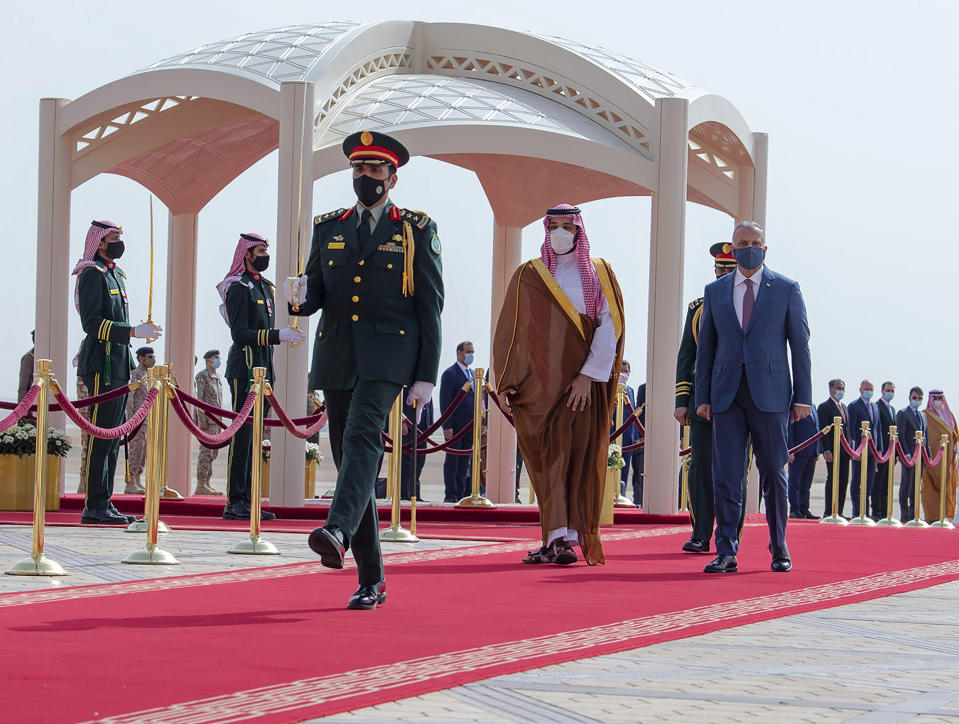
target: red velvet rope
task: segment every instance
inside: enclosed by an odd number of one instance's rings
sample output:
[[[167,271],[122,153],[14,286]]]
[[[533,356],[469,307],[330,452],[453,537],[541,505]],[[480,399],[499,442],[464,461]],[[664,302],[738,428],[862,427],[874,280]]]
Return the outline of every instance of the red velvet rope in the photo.
[[[860,461],[863,453],[867,446],[868,438],[864,437],[861,442],[858,449],[854,450],[849,444],[844,435],[840,435],[840,441],[843,448],[852,460]]]
[[[450,446],[462,439],[473,428],[473,420],[470,420],[464,427],[449,439],[439,444],[435,444],[431,447],[417,447],[417,454],[430,454],[443,451],[453,455],[472,455],[472,447],[465,449],[450,449]],[[384,442],[384,452],[392,453],[392,441],[386,432],[382,432],[381,435]],[[412,453],[412,441],[403,445],[402,449],[404,453]],[[423,442],[432,443],[433,441],[429,439],[422,433],[418,437],[419,442]]]
[[[627,445],[622,448],[622,453],[628,453],[633,452],[645,446],[645,439],[641,439],[634,443]]]
[[[888,462],[894,448],[891,445],[884,454],[880,453],[873,440],[870,436],[869,441],[869,445],[870,453],[880,465]]]
[[[272,409],[276,412],[278,419],[286,430],[299,439],[307,439],[318,433],[327,423],[327,415],[325,411],[320,414],[320,419],[311,426],[304,429],[299,428],[289,417],[271,390],[270,393]]]
[[[99,439],[118,439],[139,427],[148,414],[158,395],[158,391],[154,389],[150,390],[141,405],[133,416],[121,425],[115,428],[102,428],[94,425],[83,417],[58,386],[54,386],[54,396],[61,408],[66,414],[82,431]]]
[[[0,432],[7,430],[18,422],[27,415],[38,395],[40,389],[38,385],[33,385],[28,391],[20,403],[14,406],[13,412],[0,422]]]
[[[431,426],[420,432],[421,438],[430,436],[444,424],[452,415],[460,405],[468,393],[470,387],[463,387],[454,397],[445,411],[443,411],[439,419],[435,421]],[[407,417],[407,422],[413,423]]]
[[[635,420],[635,426],[639,429],[640,433],[640,437],[644,438],[646,432],[645,428],[639,419],[639,415],[634,415],[635,410],[628,400],[628,398],[624,398],[624,404],[627,411]],[[639,407],[645,406],[645,403]]]
[[[918,450],[922,444],[920,440],[916,442],[916,448],[914,451],[912,456],[907,455],[901,445],[900,441],[897,438],[896,445],[897,453],[901,461],[906,467],[910,468],[914,467],[918,458],[917,456],[920,454]]]
[[[72,402],[73,406],[77,409],[81,409],[117,398],[129,392],[129,384],[120,388]],[[5,409],[14,410],[19,407],[19,403],[0,402],[0,409]],[[62,411],[61,405],[56,404],[47,406],[50,412],[57,412]],[[36,405],[30,404],[29,412],[33,413],[36,412]]]
[[[817,442],[830,432],[831,426],[827,426],[813,436],[794,447],[788,450],[789,455],[793,455],[801,451],[815,442]]]
[[[256,397],[256,392],[251,390],[241,410],[235,414],[235,418],[231,425],[217,435],[210,435],[199,429],[179,398],[179,394],[174,394],[171,400],[171,404],[178,417],[191,434],[206,447],[222,447],[229,442],[251,414]]]
[[[504,409],[499,397],[495,390],[487,384],[486,389],[490,397],[504,416],[509,421],[511,425],[514,425],[513,417],[511,413]]]
[[[238,413],[211,405],[185,392],[180,387],[174,387],[176,394],[184,401],[207,413],[212,420],[222,428],[226,428],[225,424],[216,417],[224,417],[231,420],[235,419]],[[312,415],[291,420],[294,424],[299,426],[315,424],[325,414],[321,411]],[[264,427],[282,427],[283,423],[278,420],[264,419]]]
[[[937,454],[935,458],[930,458],[925,446],[920,447],[924,464],[928,467],[934,467],[939,464],[946,448],[946,445],[940,445]]]

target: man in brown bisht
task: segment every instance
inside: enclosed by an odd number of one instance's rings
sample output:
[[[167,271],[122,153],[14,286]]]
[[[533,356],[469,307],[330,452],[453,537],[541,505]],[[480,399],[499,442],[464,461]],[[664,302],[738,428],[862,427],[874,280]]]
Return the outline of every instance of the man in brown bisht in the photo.
[[[928,404],[925,413],[928,425],[927,432],[927,444],[933,450],[937,450],[942,435],[946,435],[948,440],[946,468],[946,480],[942,481],[941,464],[934,466],[924,466],[922,470],[922,483],[920,493],[923,516],[928,523],[940,520],[940,497],[944,486],[946,497],[944,515],[946,520],[951,520],[956,513],[957,478],[959,474],[957,469],[956,454],[959,432],[956,419],[950,409],[942,390],[934,389],[929,392]]]
[[[579,208],[562,204],[548,211],[544,221],[546,236],[539,258],[524,262],[512,276],[496,329],[492,354],[498,392],[511,409],[520,448],[530,476],[540,510],[543,546],[527,555],[522,562],[570,564],[579,560],[571,545],[578,542],[589,565],[606,563],[598,528],[604,491],[610,428],[623,351],[623,301],[616,278],[605,260],[589,258],[589,243]]]

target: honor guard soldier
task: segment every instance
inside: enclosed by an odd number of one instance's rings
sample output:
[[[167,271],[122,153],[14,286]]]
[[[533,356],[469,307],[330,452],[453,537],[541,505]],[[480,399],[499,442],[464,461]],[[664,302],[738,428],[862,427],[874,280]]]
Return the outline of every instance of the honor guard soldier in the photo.
[[[302,333],[293,329],[273,329],[275,310],[273,284],[261,275],[269,267],[268,240],[256,234],[246,233],[240,235],[228,275],[216,286],[223,302],[219,309],[229,325],[233,342],[228,355],[226,376],[232,396],[234,411],[239,412],[247,398],[255,367],[266,368],[266,381],[273,383],[272,346],[281,343],[302,342]],[[251,491],[252,463],[262,452],[252,450],[252,424],[240,427],[230,444],[227,486],[228,501],[223,513],[223,519],[249,520],[251,513]],[[261,510],[261,520],[274,519],[276,514]],[[264,398],[264,415],[269,411],[269,402]]]
[[[315,339],[309,388],[323,390],[328,413],[331,448],[339,476],[326,525],[311,532],[309,543],[326,567],[342,568],[346,548],[352,549],[358,567],[359,588],[347,605],[352,609],[372,609],[386,600],[384,572],[379,544],[374,484],[383,445],[380,434],[390,409],[405,384],[411,387],[406,403],[416,403],[418,415],[431,397],[439,366],[443,290],[440,243],[435,223],[424,213],[393,206],[387,195],[397,180],[397,169],[408,161],[409,153],[398,140],[381,133],[366,131],[348,136],[342,146],[352,168],[356,205],[316,216],[307,273],[285,286],[291,314],[308,315],[322,309]]]
[[[115,263],[122,256],[125,246],[121,238],[122,228],[110,221],[93,221],[86,237],[84,253],[72,272],[77,278],[75,290],[75,303],[85,335],[78,356],[77,373],[93,397],[128,385],[133,364],[129,342],[131,338],[159,338],[162,327],[151,322],[130,326],[124,273]],[[120,439],[100,439],[91,435],[88,439],[87,457],[85,470],[86,492],[85,506],[81,518],[81,523],[124,525],[135,520],[132,516],[121,515],[111,503]],[[113,399],[93,406],[90,415],[91,423],[100,427],[116,428],[124,421],[126,394]]]
[[[714,510],[712,464],[712,423],[696,415],[695,406],[690,410],[690,401],[695,400],[695,366],[703,300],[701,296],[688,305],[683,334],[677,360],[677,364],[674,417],[683,425],[690,425],[690,453],[688,473],[689,511],[693,526],[691,537],[682,547],[683,552],[709,553],[714,524]],[[714,272],[717,279],[736,270],[737,264],[732,252],[732,243],[720,242],[711,246],[709,252],[714,259]],[[744,497],[746,479],[744,474]]]
[[[220,366],[220,350],[212,349],[203,354],[204,368],[195,375],[195,386],[196,396],[204,402],[218,408],[222,408],[222,378],[216,371]],[[201,447],[198,457],[196,473],[197,481],[195,495],[223,496],[222,492],[213,488],[210,484],[212,476],[212,464],[220,451],[216,448]],[[218,429],[210,416],[196,407],[194,411],[194,419],[200,429],[208,433],[216,433]]]
[[[156,358],[154,349],[149,346],[143,346],[136,350],[137,365],[131,374],[130,381],[131,388],[137,383],[136,389],[131,389],[127,397],[126,406],[126,415],[128,419],[133,416],[145,399],[149,391],[148,378],[148,370],[154,366]],[[127,472],[125,494],[143,495],[146,491],[141,483],[141,476],[145,468],[147,431],[146,425],[141,425],[136,435],[126,442]]]

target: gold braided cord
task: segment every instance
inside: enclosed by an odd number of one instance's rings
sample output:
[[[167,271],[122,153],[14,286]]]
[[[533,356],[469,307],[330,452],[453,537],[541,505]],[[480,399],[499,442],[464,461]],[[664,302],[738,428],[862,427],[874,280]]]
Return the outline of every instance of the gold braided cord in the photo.
[[[415,250],[415,246],[411,224],[404,220],[403,225],[404,270],[403,273],[403,285],[402,289],[404,297],[413,296],[414,292],[413,271],[413,266]]]

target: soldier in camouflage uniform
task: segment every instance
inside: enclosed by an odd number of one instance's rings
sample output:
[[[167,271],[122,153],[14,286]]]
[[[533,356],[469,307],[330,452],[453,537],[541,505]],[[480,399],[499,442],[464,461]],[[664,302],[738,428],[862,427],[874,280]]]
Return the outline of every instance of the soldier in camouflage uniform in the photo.
[[[714,524],[714,509],[712,463],[712,424],[696,414],[694,405],[690,410],[689,401],[694,399],[695,365],[703,301],[701,297],[689,303],[677,363],[674,417],[682,424],[690,426],[690,451],[688,475],[689,510],[693,526],[691,537],[682,547],[683,551],[697,553],[709,553]],[[737,264],[732,253],[732,245],[727,242],[720,242],[710,246],[710,253],[714,258],[714,271],[717,279],[736,270]],[[743,499],[745,500],[746,475],[744,471],[743,484]]]
[[[145,345],[136,350],[138,364],[131,374],[130,381],[131,386],[138,382],[140,384],[127,395],[126,414],[127,419],[133,416],[142,404],[149,391],[147,380],[148,370],[154,366],[156,361],[154,348]],[[144,494],[145,490],[141,482],[141,476],[145,467],[147,431],[147,427],[144,423],[135,436],[127,442],[128,470],[129,474],[124,490],[124,494]]]
[[[214,349],[206,352],[203,357],[206,366],[195,375],[196,397],[209,405],[222,409],[222,378],[216,371],[221,363],[219,350]],[[211,487],[210,482],[212,475],[212,464],[218,455],[219,449],[210,449],[201,445],[198,457],[196,474],[197,480],[195,495],[203,495],[222,496],[224,493]],[[195,421],[200,429],[209,434],[219,433],[219,428],[208,415],[197,408],[194,412]]]
[[[397,181],[397,169],[408,161],[409,153],[398,140],[381,133],[365,131],[347,136],[342,147],[352,166],[356,205],[315,217],[310,257],[305,275],[284,286],[292,314],[308,315],[323,309],[315,337],[309,388],[323,390],[328,414],[331,449],[339,474],[326,526],[312,531],[308,542],[325,567],[342,568],[346,548],[352,549],[357,564],[359,585],[347,608],[369,610],[386,601],[383,563],[379,544],[374,485],[383,445],[380,434],[390,408],[405,385],[411,386],[405,402],[416,402],[419,413],[431,398],[439,363],[443,289],[440,242],[435,224],[424,212],[404,210],[390,203],[388,193]]]
[[[153,322],[130,326],[124,274],[115,261],[124,252],[124,243],[120,238],[121,228],[109,221],[93,221],[87,235],[84,252],[73,271],[76,276],[75,303],[86,335],[78,355],[78,374],[92,395],[96,396],[127,385],[133,367],[129,342],[131,338],[158,338],[162,330]],[[86,473],[87,491],[81,523],[122,525],[132,521],[132,517],[121,515],[111,503],[119,443],[119,439],[105,440],[91,437],[88,443]],[[124,418],[125,395],[93,406],[90,414],[92,423],[100,427],[113,428],[120,426]]]

